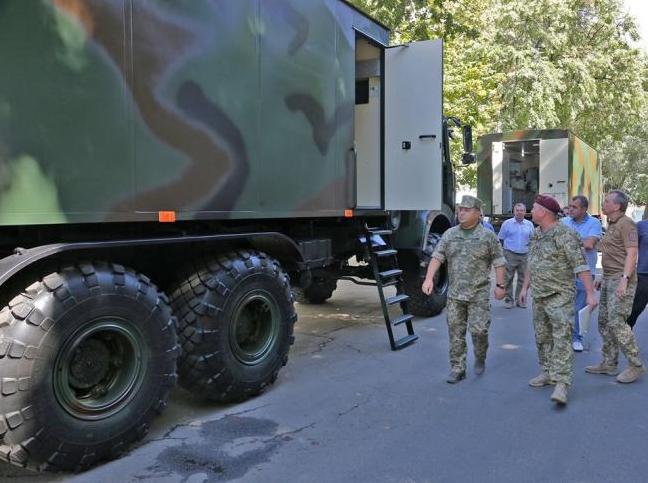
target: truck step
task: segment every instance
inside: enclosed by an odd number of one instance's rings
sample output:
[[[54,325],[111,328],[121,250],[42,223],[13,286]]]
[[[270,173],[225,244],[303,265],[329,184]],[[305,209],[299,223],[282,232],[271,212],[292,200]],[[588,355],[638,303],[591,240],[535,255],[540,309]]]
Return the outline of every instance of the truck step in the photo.
[[[390,281],[382,283],[381,285],[383,288],[400,284],[400,280],[399,279],[395,279]]]
[[[405,301],[409,299],[409,296],[405,294],[400,294],[387,298],[385,302],[389,306]]]
[[[393,350],[398,350],[408,346],[417,340],[418,340],[418,335],[414,334],[412,334],[404,337],[395,341],[394,345]]]
[[[379,272],[379,276],[383,279],[399,276],[404,272],[400,269],[390,269],[392,270],[382,271],[384,272]]]
[[[382,310],[391,350],[395,351],[408,346],[419,338],[414,332],[412,321],[414,316],[408,313],[407,301],[410,297],[404,293],[402,276],[403,270],[398,267],[397,256],[398,250],[392,247],[389,238],[382,239],[380,235],[392,235],[393,231],[385,228],[377,227],[364,226],[364,235],[359,237],[371,256],[370,261],[374,279],[378,289]],[[396,286],[396,294],[387,298],[384,292],[384,287]],[[389,306],[399,306],[401,314],[390,313]],[[396,331],[405,332],[404,337],[398,338]],[[403,325],[405,329],[395,327]]]
[[[393,326],[397,326],[407,322],[413,320],[414,316],[411,314],[404,314],[391,321]]]
[[[388,250],[383,250],[375,251],[374,254],[378,257],[386,257],[395,255],[399,252],[398,251],[394,249],[386,249]]]
[[[374,228],[369,228],[368,231],[373,235],[389,235],[393,234],[393,231],[388,229]]]

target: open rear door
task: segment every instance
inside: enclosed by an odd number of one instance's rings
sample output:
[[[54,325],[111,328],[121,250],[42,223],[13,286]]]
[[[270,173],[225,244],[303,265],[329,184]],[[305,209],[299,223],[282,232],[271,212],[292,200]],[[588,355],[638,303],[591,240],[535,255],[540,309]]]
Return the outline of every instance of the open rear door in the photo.
[[[508,186],[508,178],[503,174],[506,172],[504,168],[503,158],[504,142],[493,142],[491,146],[492,172],[492,178],[493,182],[492,187],[492,214],[505,214],[505,210],[504,202]]]
[[[540,184],[539,192],[542,194],[550,194],[558,201],[561,206],[566,206],[569,201],[568,185],[569,171],[569,142],[568,137],[555,139],[540,139],[539,185]]]
[[[442,205],[442,122],[443,48],[441,40],[416,42],[387,49],[385,53],[385,210],[440,210]]]

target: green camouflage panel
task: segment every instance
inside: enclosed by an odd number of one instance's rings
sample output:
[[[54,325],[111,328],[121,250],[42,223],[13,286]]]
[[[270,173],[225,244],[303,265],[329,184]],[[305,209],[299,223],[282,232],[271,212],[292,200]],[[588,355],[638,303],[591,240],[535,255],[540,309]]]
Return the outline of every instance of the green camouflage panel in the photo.
[[[466,356],[467,352],[466,337],[467,327],[470,331],[476,360],[485,360],[488,348],[488,332],[490,324],[490,305],[488,297],[466,301],[448,298],[447,307],[447,319],[449,339],[449,355],[451,370],[466,371]]]
[[[574,291],[570,292],[558,293],[543,297],[534,296],[533,303],[533,322],[539,361],[540,366],[549,376],[552,381],[571,385],[573,370],[572,331],[572,323],[574,316]]]
[[[599,306],[598,328],[603,341],[602,353],[605,364],[612,366],[618,366],[619,349],[623,352],[631,366],[643,366],[638,347],[633,331],[626,322],[630,314],[637,285],[636,273],[629,279],[625,295],[620,298],[615,294],[621,278],[602,278]]]
[[[495,234],[479,224],[472,230],[464,230],[459,226],[452,227],[444,233],[432,256],[442,262],[446,262],[448,266],[448,274],[449,282],[448,297],[458,300],[467,301],[484,299],[488,300],[489,295],[491,266],[497,267],[504,266],[506,262],[503,255],[502,248]]]
[[[0,76],[0,225],[48,223],[157,220],[158,210],[176,210],[178,219],[251,218],[310,216],[340,216],[349,205],[349,151],[353,144],[353,113],[355,102],[355,46],[356,30],[386,45],[389,31],[340,0],[238,0],[234,1],[186,0],[0,0],[0,55],[4,75]]]
[[[578,195],[583,195],[587,197],[589,201],[588,212],[593,215],[600,215],[602,203],[601,194],[601,165],[597,151],[595,150],[577,136],[570,135],[570,156],[572,161],[569,165],[569,198]]]
[[[575,294],[574,274],[589,271],[578,234],[574,231],[561,223],[557,223],[545,233],[538,226],[534,230],[529,241],[528,265],[530,274],[531,288],[535,299],[563,293],[573,298]]]

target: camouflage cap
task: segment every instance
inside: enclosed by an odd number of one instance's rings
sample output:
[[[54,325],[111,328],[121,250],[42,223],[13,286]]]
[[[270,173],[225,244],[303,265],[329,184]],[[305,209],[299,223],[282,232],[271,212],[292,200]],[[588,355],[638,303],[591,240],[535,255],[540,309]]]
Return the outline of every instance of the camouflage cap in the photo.
[[[481,210],[482,206],[482,201],[479,199],[475,197],[468,195],[463,195],[461,201],[458,206],[460,207],[467,208],[474,208],[480,210]]]

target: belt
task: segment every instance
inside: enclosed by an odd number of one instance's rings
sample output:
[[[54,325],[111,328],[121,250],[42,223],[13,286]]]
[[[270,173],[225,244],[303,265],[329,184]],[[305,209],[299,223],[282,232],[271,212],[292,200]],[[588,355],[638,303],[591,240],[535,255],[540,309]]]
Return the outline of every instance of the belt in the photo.
[[[514,254],[519,255],[527,255],[528,253],[529,252],[521,253],[515,252],[511,250],[507,249],[504,250]]]

